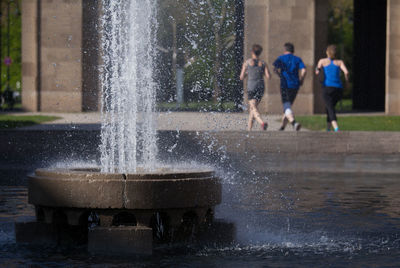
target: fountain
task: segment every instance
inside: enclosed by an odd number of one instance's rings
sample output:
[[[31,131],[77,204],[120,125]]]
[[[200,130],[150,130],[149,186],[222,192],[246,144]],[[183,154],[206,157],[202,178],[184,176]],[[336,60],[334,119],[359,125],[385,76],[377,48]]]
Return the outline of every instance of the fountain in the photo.
[[[201,238],[212,224],[214,207],[221,202],[221,185],[213,170],[195,169],[178,169],[171,167],[164,167],[156,162],[157,144],[154,108],[156,85],[153,79],[155,44],[154,33],[156,25],[155,17],[156,5],[154,1],[111,1],[103,0],[102,5],[103,11],[101,28],[102,44],[102,101],[101,152],[100,167],[91,168],[55,169],[38,169],[29,179],[29,202],[35,206],[36,222],[16,223],[16,241],[21,242],[31,242],[57,244],[67,241],[87,243],[89,251],[93,253],[132,254],[151,254],[154,239],[159,242],[185,241],[194,237]]]
[[[119,112],[127,105],[127,98],[113,104],[114,89],[128,90],[123,86],[145,75],[142,70],[135,75],[123,76],[111,71],[120,70],[122,74],[135,63],[124,46],[117,46],[120,39],[115,36],[106,45],[120,47],[123,54],[103,54],[107,77],[109,84],[119,83],[120,87],[103,87],[108,95],[103,105],[112,108],[113,113],[104,113],[103,136],[96,130],[58,130],[51,127],[41,130],[0,130],[1,165],[2,173],[0,184],[0,267],[84,267],[88,266],[121,267],[319,267],[334,266],[365,267],[398,267],[400,252],[400,186],[398,182],[400,162],[400,132],[352,132],[330,133],[309,131],[294,134],[290,132],[245,132],[229,128],[224,131],[171,130],[154,133],[154,125],[147,124],[144,103],[135,99],[135,113]],[[303,43],[301,51],[312,59],[318,51],[313,38],[324,41],[324,34],[314,28],[317,13],[319,27],[323,27],[323,12],[317,7],[329,1],[222,1],[218,3],[240,3],[245,6],[245,45],[252,44],[259,28],[265,35],[266,53],[275,54],[281,41],[289,36]],[[36,21],[51,32],[41,32],[43,43],[63,44],[74,19],[82,17],[82,13],[65,10],[78,3],[85,4],[87,11],[96,1],[22,1],[24,20],[32,26],[23,32],[35,54]],[[236,223],[237,231],[234,244],[209,243],[205,246],[175,244],[166,248],[165,243],[202,240],[207,233],[217,241],[221,241],[220,230],[229,227],[212,220],[213,214]],[[223,185],[222,203],[214,208],[220,201],[220,185],[213,170],[181,168],[185,165],[166,167],[158,162],[167,159],[210,161],[216,166]],[[102,13],[110,23],[106,24],[111,33],[112,22],[125,23],[132,7],[117,0],[109,0],[103,4],[119,3],[113,12]],[[72,168],[38,170],[29,180],[29,200],[35,207],[27,203],[28,191],[23,178],[16,180],[12,173],[20,174],[38,165]],[[91,168],[69,162],[98,158],[98,166]],[[143,148],[149,148],[142,137],[158,138],[158,146],[144,153]],[[119,126],[119,122],[134,123],[136,136],[129,135],[127,125]],[[161,1],[161,3],[207,3],[216,1]],[[117,57],[129,59],[129,66],[115,65]],[[140,18],[144,18],[148,2],[136,0],[142,4]],[[104,257],[102,253],[121,254],[135,257]],[[235,123],[240,123],[234,114],[223,114]],[[153,247],[153,257],[136,258],[136,254],[150,254]],[[49,247],[40,245],[68,245],[72,242],[74,247]],[[35,222],[17,223],[14,229],[14,221],[31,220],[34,216]],[[34,245],[15,245],[15,229],[17,242],[28,242]],[[97,144],[102,144],[103,154],[96,154]],[[54,22],[69,27],[61,32]],[[65,13],[69,20],[61,20],[59,13]],[[37,20],[35,10],[42,14],[42,20]],[[394,0],[387,7],[394,11]],[[124,153],[114,145],[123,145]],[[280,104],[272,99],[271,107]],[[396,22],[391,15],[390,27]],[[75,34],[69,41],[75,45]],[[145,128],[151,133],[143,136]],[[57,49],[53,52],[66,56]]]

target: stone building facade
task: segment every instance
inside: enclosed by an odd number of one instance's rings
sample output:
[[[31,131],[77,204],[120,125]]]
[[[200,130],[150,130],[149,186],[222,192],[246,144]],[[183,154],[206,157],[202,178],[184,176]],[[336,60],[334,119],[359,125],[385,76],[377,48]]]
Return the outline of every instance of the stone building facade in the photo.
[[[22,5],[22,72],[23,78],[22,105],[27,111],[53,111],[68,112],[95,111],[99,109],[99,86],[98,77],[99,45],[96,27],[99,15],[99,0],[23,0]],[[264,48],[263,59],[270,65],[283,51],[283,44],[288,41],[293,42],[296,48],[295,54],[301,56],[309,72],[293,108],[297,114],[310,114],[324,112],[320,85],[313,73],[317,60],[325,55],[324,51],[327,43],[328,0],[244,0],[244,58],[249,58],[251,44],[260,43]],[[375,29],[375,32],[385,34],[386,45],[383,49],[385,66],[372,66],[378,68],[384,68],[382,86],[359,86],[359,92],[367,94],[381,91],[386,114],[400,115],[400,27],[396,27],[400,22],[400,0],[385,0],[384,15],[376,19],[386,20],[385,29]],[[282,113],[279,90],[279,78],[274,74],[272,79],[268,81],[265,95],[260,105],[261,111],[271,113]],[[358,78],[374,76],[373,68],[359,68]],[[371,7],[365,5],[380,2],[373,0],[354,0],[356,5],[362,6],[368,11]],[[368,46],[368,41],[375,37],[360,32],[362,37],[360,43],[367,39],[367,44],[361,43],[360,47]],[[370,20],[369,14],[363,13],[364,22]],[[365,26],[364,30],[367,34],[369,29]],[[361,25],[366,24],[361,20]],[[374,46],[369,51],[374,51]]]

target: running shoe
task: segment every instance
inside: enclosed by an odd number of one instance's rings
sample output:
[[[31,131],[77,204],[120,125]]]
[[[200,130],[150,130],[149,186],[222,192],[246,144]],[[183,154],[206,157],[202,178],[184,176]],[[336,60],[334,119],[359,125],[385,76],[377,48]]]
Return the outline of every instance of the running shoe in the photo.
[[[265,131],[266,129],[267,131],[268,125],[268,124],[264,122],[264,123],[261,124],[261,129]]]
[[[295,131],[299,131],[301,128],[301,124],[297,122],[293,125],[293,127]]]

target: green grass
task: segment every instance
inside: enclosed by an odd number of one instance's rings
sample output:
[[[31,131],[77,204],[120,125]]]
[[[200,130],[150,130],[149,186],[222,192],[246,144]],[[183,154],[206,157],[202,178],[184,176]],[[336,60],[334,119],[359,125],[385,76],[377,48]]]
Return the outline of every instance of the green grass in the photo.
[[[174,102],[168,103],[158,103],[157,107],[160,110],[183,111],[231,111],[235,110],[235,106],[234,102],[225,102],[221,104],[214,103],[211,101],[200,101],[198,102],[189,102],[178,105]]]
[[[30,116],[8,115],[0,115],[0,129],[9,129],[21,127],[29,126],[42,123],[45,122],[53,121],[61,118],[59,117],[54,116],[50,116],[34,115]]]
[[[338,122],[340,130],[345,131],[400,131],[400,116],[342,116],[338,115]],[[318,115],[311,116],[297,116],[296,120],[300,122],[302,125],[304,127],[311,130],[326,130],[327,125],[326,122],[326,116]]]

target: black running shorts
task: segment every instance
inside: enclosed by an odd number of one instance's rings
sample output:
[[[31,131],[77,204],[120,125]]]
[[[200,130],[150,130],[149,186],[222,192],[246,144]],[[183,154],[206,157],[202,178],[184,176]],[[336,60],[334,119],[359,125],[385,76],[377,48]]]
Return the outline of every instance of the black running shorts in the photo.
[[[286,103],[288,102],[292,105],[297,95],[298,91],[298,89],[293,89],[281,88],[281,97],[282,103]]]

